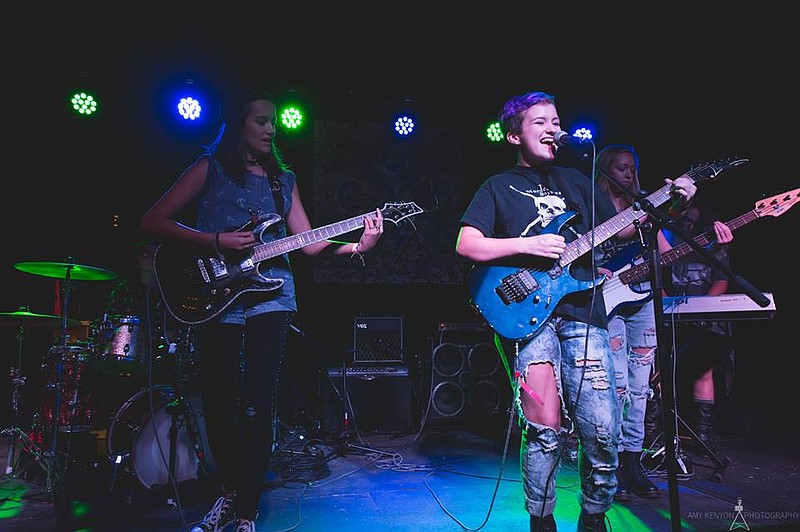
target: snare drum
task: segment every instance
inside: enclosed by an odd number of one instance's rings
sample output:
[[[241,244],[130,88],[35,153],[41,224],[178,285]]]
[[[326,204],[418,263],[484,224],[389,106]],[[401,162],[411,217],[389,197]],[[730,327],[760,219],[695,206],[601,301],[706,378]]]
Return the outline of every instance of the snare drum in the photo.
[[[84,346],[76,345],[51,347],[41,366],[44,376],[44,385],[41,414],[44,432],[52,432],[55,411],[58,407],[58,432],[82,432],[91,429],[94,412],[93,397],[87,382],[87,365],[92,355]]]
[[[107,433],[107,445],[110,459],[116,460],[131,459],[138,480],[147,489],[169,483],[170,431],[172,424],[172,408],[177,408],[176,413],[181,414],[176,421],[177,433],[175,455],[175,482],[198,478],[203,471],[214,471],[213,459],[208,445],[201,401],[198,394],[188,394],[178,406],[172,405],[173,387],[165,385],[157,385],[152,388],[141,390],[128,399],[114,416]]]
[[[140,330],[140,318],[133,316],[111,316],[108,321],[102,324],[96,334],[100,337],[94,341],[99,347],[98,356],[91,365],[99,372],[123,375],[142,374],[147,371],[146,359],[148,352]]]

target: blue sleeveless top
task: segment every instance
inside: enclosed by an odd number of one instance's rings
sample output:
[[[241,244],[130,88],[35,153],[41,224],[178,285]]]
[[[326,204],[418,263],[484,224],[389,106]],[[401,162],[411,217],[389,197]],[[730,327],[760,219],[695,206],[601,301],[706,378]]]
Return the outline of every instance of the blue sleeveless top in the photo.
[[[265,177],[246,172],[244,187],[236,183],[215,158],[208,157],[209,166],[204,189],[197,199],[197,228],[204,232],[221,232],[237,230],[254,221],[271,214],[280,214],[280,221],[268,227],[261,235],[262,241],[267,242],[288,237],[285,218],[291,207],[291,193],[295,185],[296,175],[291,171],[284,171],[278,177],[283,206],[279,213],[269,180]],[[295,286],[288,253],[258,264],[259,273],[266,278],[285,280],[281,288],[267,291],[248,291],[236,298],[216,319],[222,323],[243,324],[247,317],[267,312],[282,311],[297,311]]]

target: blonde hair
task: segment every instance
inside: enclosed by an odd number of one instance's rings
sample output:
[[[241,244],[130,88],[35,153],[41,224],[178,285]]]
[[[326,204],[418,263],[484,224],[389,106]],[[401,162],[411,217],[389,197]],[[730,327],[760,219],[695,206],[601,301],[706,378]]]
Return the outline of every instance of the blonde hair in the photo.
[[[634,200],[634,196],[640,192],[641,188],[639,180],[639,159],[635,150],[632,146],[620,144],[614,144],[606,147],[599,152],[595,159],[595,164],[597,169],[598,185],[607,195],[612,196],[612,190],[619,191],[619,187],[610,176],[610,167],[614,158],[619,155],[625,153],[631,154],[634,160],[635,172],[632,183],[632,190],[626,190],[620,195],[626,208],[630,206]]]

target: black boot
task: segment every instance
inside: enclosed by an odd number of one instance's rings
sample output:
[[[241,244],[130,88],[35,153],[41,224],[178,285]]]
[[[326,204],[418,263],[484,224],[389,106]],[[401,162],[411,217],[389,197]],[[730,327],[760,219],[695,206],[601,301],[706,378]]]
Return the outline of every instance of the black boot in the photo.
[[[693,400],[692,404],[693,414],[692,420],[694,424],[692,428],[700,441],[704,443],[711,451],[712,453],[716,454],[714,438],[714,403],[712,402]],[[709,453],[703,445],[696,444],[691,447],[692,451],[699,456],[708,457]]]
[[[607,530],[605,523],[605,513],[591,514],[582,509],[579,518],[577,526],[577,532],[606,532]]]
[[[530,532],[557,532],[556,523],[552,514],[542,517],[530,515]]]
[[[644,428],[645,432],[644,445],[647,448],[652,450],[660,447],[661,425],[661,405],[659,397],[654,394],[648,397],[646,405],[646,411],[644,421]]]
[[[624,451],[620,451],[618,455],[619,457],[619,464],[616,473],[616,477],[618,485],[614,496],[614,500],[624,502],[633,500],[634,496],[631,490],[627,471],[625,467],[625,461],[623,457],[625,453]]]
[[[657,498],[660,494],[660,489],[648,479],[641,465],[641,452],[624,451],[619,453],[620,466],[624,468],[624,476],[628,482],[629,490],[639,496],[645,498]]]

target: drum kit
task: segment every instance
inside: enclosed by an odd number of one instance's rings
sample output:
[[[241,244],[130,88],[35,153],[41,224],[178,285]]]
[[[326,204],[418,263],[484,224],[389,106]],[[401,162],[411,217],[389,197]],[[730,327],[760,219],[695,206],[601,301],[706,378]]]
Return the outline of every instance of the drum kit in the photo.
[[[19,262],[14,267],[23,272],[60,280],[60,315],[34,313],[27,306],[11,312],[0,312],[0,326],[18,327],[17,363],[10,371],[12,386],[12,427],[1,432],[10,437],[5,474],[14,474],[23,453],[29,453],[46,473],[46,492],[53,493],[66,475],[67,466],[77,461],[70,455],[72,437],[77,434],[92,434],[98,439],[105,438],[105,449],[96,444],[97,454],[106,454],[113,466],[111,490],[120,467],[136,477],[146,489],[168,483],[170,476],[177,482],[199,477],[210,465],[210,452],[206,444],[202,407],[197,393],[184,393],[186,368],[193,368],[195,351],[191,328],[178,331],[171,344],[160,337],[157,346],[144,345],[152,335],[141,333],[142,321],[138,316],[103,316],[102,320],[84,321],[68,317],[71,290],[75,281],[101,281],[117,279],[117,274],[105,269],[68,262]],[[25,335],[29,328],[50,328],[58,339],[42,358],[41,366],[43,389],[29,432],[20,428],[20,390],[28,380],[22,373]],[[171,363],[163,365],[176,373],[170,384],[152,384],[150,359],[166,360],[171,357]],[[105,402],[102,395],[114,396]]]

